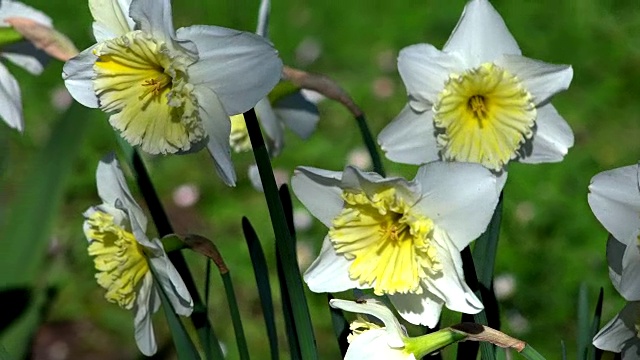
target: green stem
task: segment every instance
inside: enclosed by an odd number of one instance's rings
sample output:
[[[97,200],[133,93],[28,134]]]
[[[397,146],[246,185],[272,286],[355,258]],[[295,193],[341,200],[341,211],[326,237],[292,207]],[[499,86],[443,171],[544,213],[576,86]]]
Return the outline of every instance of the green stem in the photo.
[[[250,358],[248,351],[248,348],[244,332],[242,322],[232,281],[229,272],[224,273],[220,272],[227,297],[236,340],[237,342],[237,346],[241,360],[249,360]]]
[[[291,300],[293,320],[300,340],[300,348],[303,359],[314,360],[318,356],[309,313],[301,278],[296,259],[296,250],[288,245],[294,243],[285,218],[283,205],[280,199],[269,157],[254,110],[250,108],[244,115],[249,136],[262,183],[276,240],[276,248],[282,259],[286,260],[289,266],[285,266],[283,261],[283,273],[287,289]]]
[[[368,127],[364,114],[360,114],[356,119],[365,145],[369,153],[372,160],[373,166],[374,171],[380,175],[384,177],[385,176],[385,172],[379,153],[378,153],[376,144]]]

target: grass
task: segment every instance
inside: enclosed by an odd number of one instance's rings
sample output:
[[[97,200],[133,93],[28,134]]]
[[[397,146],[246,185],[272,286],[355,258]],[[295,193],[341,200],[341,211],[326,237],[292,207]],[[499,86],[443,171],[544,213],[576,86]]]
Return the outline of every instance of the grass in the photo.
[[[576,143],[562,163],[536,166],[513,164],[505,191],[504,215],[496,273],[514,275],[517,285],[514,295],[501,302],[504,330],[531,343],[549,358],[558,358],[561,339],[568,344],[569,358],[575,356],[576,313],[579,283],[586,281],[594,304],[599,286],[605,287],[604,321],[612,317],[623,304],[608,280],[605,256],[606,231],[597,223],[586,202],[587,187],[592,176],[601,171],[637,162],[640,152],[640,103],[636,98],[640,90],[640,12],[635,1],[589,0],[558,2],[547,0],[520,2],[493,1],[526,56],[550,62],[573,64],[575,77],[570,90],[555,97],[553,103],[575,131]],[[344,86],[365,111],[375,135],[399,112],[407,99],[404,87],[395,68],[395,58],[400,48],[424,41],[441,48],[456,23],[465,1],[426,0],[374,1],[359,0],[336,2],[273,0],[270,35],[286,64],[328,75]],[[245,215],[252,221],[262,240],[270,266],[275,269],[273,240],[264,199],[250,187],[244,170],[252,161],[250,154],[240,154],[235,158],[239,176],[238,186],[230,190],[221,183],[206,153],[185,156],[148,158],[152,176],[178,232],[199,232],[215,241],[232,271],[250,345],[263,350],[267,344],[248,254],[241,236],[240,218]],[[71,350],[110,354],[112,344],[122,344],[129,359],[137,355],[132,334],[131,315],[102,300],[102,290],[96,286],[81,229],[81,212],[98,201],[93,180],[98,159],[117,146],[105,116],[96,110],[88,120],[91,129],[76,163],[51,237],[61,244],[54,279],[60,287],[47,320],[51,324],[71,321],[84,324],[92,330],[83,337],[84,345]],[[23,136],[5,128],[0,133],[0,225],[5,219],[16,191],[20,191],[29,163],[49,135],[52,122],[60,112],[50,103],[55,90],[62,88],[61,63],[52,61],[41,77],[33,77],[15,66],[7,65],[21,84],[27,131]],[[289,172],[296,166],[303,165],[339,170],[344,166],[347,152],[362,146],[355,122],[341,106],[325,101],[320,105],[321,117],[317,133],[306,143],[288,134],[286,149],[273,165]],[[173,3],[176,27],[199,23],[213,24],[253,31],[259,1],[194,0]],[[57,28],[71,37],[80,49],[91,45],[90,16],[85,0],[62,1],[35,0],[25,2],[51,15]],[[338,357],[324,294],[308,294],[322,359]],[[230,321],[219,279],[213,276],[211,315],[232,359],[237,358]],[[187,182],[199,186],[202,198],[194,207],[183,209],[173,205],[171,195],[174,188]],[[326,229],[316,221],[310,230],[298,236],[317,252]],[[320,45],[320,56],[311,63],[298,60],[294,53],[302,42]],[[384,162],[390,174],[412,176],[416,168]],[[393,88],[388,98],[376,95],[373,86],[382,82]],[[204,259],[189,255],[188,259],[194,271],[204,274]],[[169,340],[159,315],[155,326],[160,339]]]

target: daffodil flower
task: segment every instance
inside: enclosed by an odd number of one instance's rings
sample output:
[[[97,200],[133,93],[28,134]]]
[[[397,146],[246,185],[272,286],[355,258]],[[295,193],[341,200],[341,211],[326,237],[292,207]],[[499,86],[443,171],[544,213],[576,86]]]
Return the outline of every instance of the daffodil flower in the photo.
[[[379,134],[378,141],[388,158],[401,163],[420,164],[436,160],[471,162],[479,163],[491,170],[501,173],[508,162],[515,160],[526,163],[556,162],[562,159],[574,142],[572,131],[550,102],[553,95],[568,88],[573,75],[572,67],[565,65],[553,65],[523,57],[517,44],[500,16],[487,0],[472,0],[467,5],[457,25],[442,51],[429,44],[418,44],[402,49],[398,58],[398,69],[407,89],[409,101],[396,119]]]
[[[278,156],[284,145],[284,131],[285,125],[302,139],[307,139],[314,131],[319,118],[317,107],[311,102],[298,90],[277,100],[273,105],[267,97],[260,100],[255,107],[256,115],[261,124],[266,136],[265,141],[271,156]],[[246,126],[243,115],[231,116],[231,125],[230,146],[237,152],[251,151],[251,147]],[[270,0],[262,0],[260,6],[256,34],[268,39],[268,32],[270,5]],[[251,180],[255,183],[261,181],[250,173]]]
[[[197,25],[173,30],[170,0],[89,0],[89,6],[94,19],[93,30],[97,43],[66,63],[62,73],[66,86],[74,98],[85,106],[101,109],[111,114],[109,121],[130,144],[138,146],[144,151],[153,154],[192,152],[206,145],[224,182],[230,185],[235,185],[235,172],[231,163],[229,143],[230,125],[229,117],[249,110],[273,88],[281,76],[282,63],[272,45],[261,36],[220,27]]]
[[[358,360],[363,359],[378,360],[414,360],[462,339],[466,336],[446,329],[417,338],[410,338],[393,314],[387,307],[372,299],[363,300],[356,302],[337,299],[331,299],[330,306],[351,312],[361,313],[371,315],[382,321],[384,326],[379,325],[360,318],[350,323],[351,334],[348,338],[349,345],[344,360]]]
[[[11,127],[20,131],[24,131],[24,123],[22,109],[21,94],[19,86],[15,78],[10,74],[5,66],[0,63],[0,117]],[[47,56],[27,41],[14,41],[14,39],[2,39],[8,42],[0,44],[0,56],[23,68],[32,74],[39,75],[43,70],[43,66]],[[0,30],[10,28],[9,21],[13,18],[25,18],[33,21],[48,27],[52,27],[52,21],[48,16],[41,12],[20,2],[9,0],[0,0]]]
[[[113,156],[108,156],[99,163],[96,176],[98,192],[103,204],[88,209],[84,214],[85,219],[83,227],[85,235],[89,243],[88,254],[94,257],[94,264],[97,271],[96,278],[98,284],[106,290],[105,299],[125,309],[133,310],[135,314],[134,322],[136,343],[141,352],[149,356],[156,352],[157,347],[152,327],[151,316],[158,310],[161,303],[158,287],[162,287],[171,303],[163,306],[171,306],[178,315],[189,316],[193,309],[193,301],[183,281],[166,254],[159,239],[149,239],[146,235],[147,218],[131,194],[117,162]]]
[[[607,243],[607,258],[610,278],[615,288],[628,302],[618,315],[603,327],[593,339],[594,346],[604,350],[615,352],[622,352],[622,359],[635,359],[640,358],[640,285],[637,280],[640,276],[640,166],[633,165],[602,172],[593,178],[589,187],[588,201],[594,214],[611,235]]]
[[[329,228],[318,257],[304,274],[304,279],[313,292],[338,292],[353,288],[372,289],[376,295],[386,294],[401,316],[411,323],[436,326],[443,305],[457,312],[477,313],[484,307],[464,281],[460,251],[484,231],[490,220],[506,177],[497,178],[489,171],[478,164],[433,162],[420,167],[413,182],[399,178],[383,178],[374,173],[366,173],[348,165],[342,173],[304,167],[298,168],[291,180],[293,191],[310,212]]]

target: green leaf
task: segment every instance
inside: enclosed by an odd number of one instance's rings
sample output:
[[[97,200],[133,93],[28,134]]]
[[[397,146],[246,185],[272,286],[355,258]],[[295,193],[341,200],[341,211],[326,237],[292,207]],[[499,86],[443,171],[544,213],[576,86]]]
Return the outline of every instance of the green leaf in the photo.
[[[0,46],[4,47],[4,46],[22,41],[24,39],[22,35],[17,31],[14,28],[10,27],[2,26],[4,27],[0,27]]]
[[[81,148],[83,138],[89,123],[86,119],[90,110],[75,102],[59,119],[54,126],[48,141],[31,162],[28,178],[17,191],[12,203],[8,205],[11,211],[7,213],[7,224],[2,237],[12,241],[4,241],[0,253],[0,291],[3,291],[3,304],[8,290],[21,291],[32,291],[29,306],[20,317],[15,319],[10,328],[3,331],[0,341],[7,346],[7,351],[17,358],[23,358],[30,340],[41,320],[41,309],[45,305],[44,292],[46,288],[46,277],[42,278],[42,271],[49,242],[49,234],[64,192],[64,187],[72,171],[72,165]]]
[[[269,274],[265,256],[259,239],[249,220],[245,216],[242,219],[242,226],[243,232],[248,248],[256,281],[265,323],[270,346],[271,359],[275,360],[279,359],[279,352],[274,310],[269,278]]]
[[[603,351],[593,346],[591,339],[593,339],[599,330],[602,312],[604,291],[601,286],[599,293],[598,299],[596,305],[592,322],[591,329],[590,337],[589,354],[590,354],[589,359],[593,360],[600,359],[602,355]]]
[[[592,336],[591,335],[591,326],[588,299],[588,290],[586,285],[583,281],[580,286],[578,298],[577,323],[577,359],[582,360],[587,360],[587,350],[591,343]]]
[[[339,309],[329,306],[329,309],[333,327],[334,334],[338,343],[339,348],[342,356],[344,358],[349,345],[347,338],[350,333],[349,322],[345,319],[343,311]],[[329,301],[334,298],[331,294],[327,294]]]
[[[283,204],[279,197],[268,153],[263,139],[255,113],[252,109],[243,114],[245,119],[256,162],[263,187],[275,236],[277,253],[281,261],[283,276],[290,299],[290,305],[299,341],[301,354],[304,359],[312,360],[318,358],[314,335],[296,256],[295,240],[287,224]]]

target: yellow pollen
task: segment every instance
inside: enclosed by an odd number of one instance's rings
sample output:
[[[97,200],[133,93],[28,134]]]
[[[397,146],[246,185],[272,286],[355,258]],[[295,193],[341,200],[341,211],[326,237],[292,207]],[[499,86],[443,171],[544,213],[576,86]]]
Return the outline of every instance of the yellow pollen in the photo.
[[[376,295],[402,293],[422,293],[421,280],[441,271],[442,265],[438,262],[436,248],[431,244],[434,226],[430,219],[415,213],[402,197],[398,195],[393,187],[371,194],[360,192],[345,191],[342,195],[345,202],[344,209],[333,221],[328,235],[337,253],[352,261],[349,271],[350,277],[363,285],[372,286]]]
[[[137,98],[142,101],[147,95],[152,94],[152,96],[158,96],[162,93],[164,89],[171,87],[171,77],[163,73],[162,73],[157,77],[152,79],[148,79],[143,82],[141,86],[145,87],[142,94]]]
[[[437,143],[442,157],[447,160],[480,163],[487,168],[498,171],[512,159],[516,158],[522,145],[533,136],[533,130],[537,113],[531,94],[525,89],[519,79],[505,70],[491,63],[486,63],[460,74],[451,74],[434,105],[434,124],[438,133]]]
[[[90,241],[88,249],[89,256],[94,256],[94,264],[97,271],[96,278],[99,285],[107,290],[105,297],[109,302],[115,303],[126,309],[131,309],[134,305],[141,282],[149,273],[148,263],[142,248],[131,233],[115,223],[112,215],[96,210],[85,222],[85,234]]]

